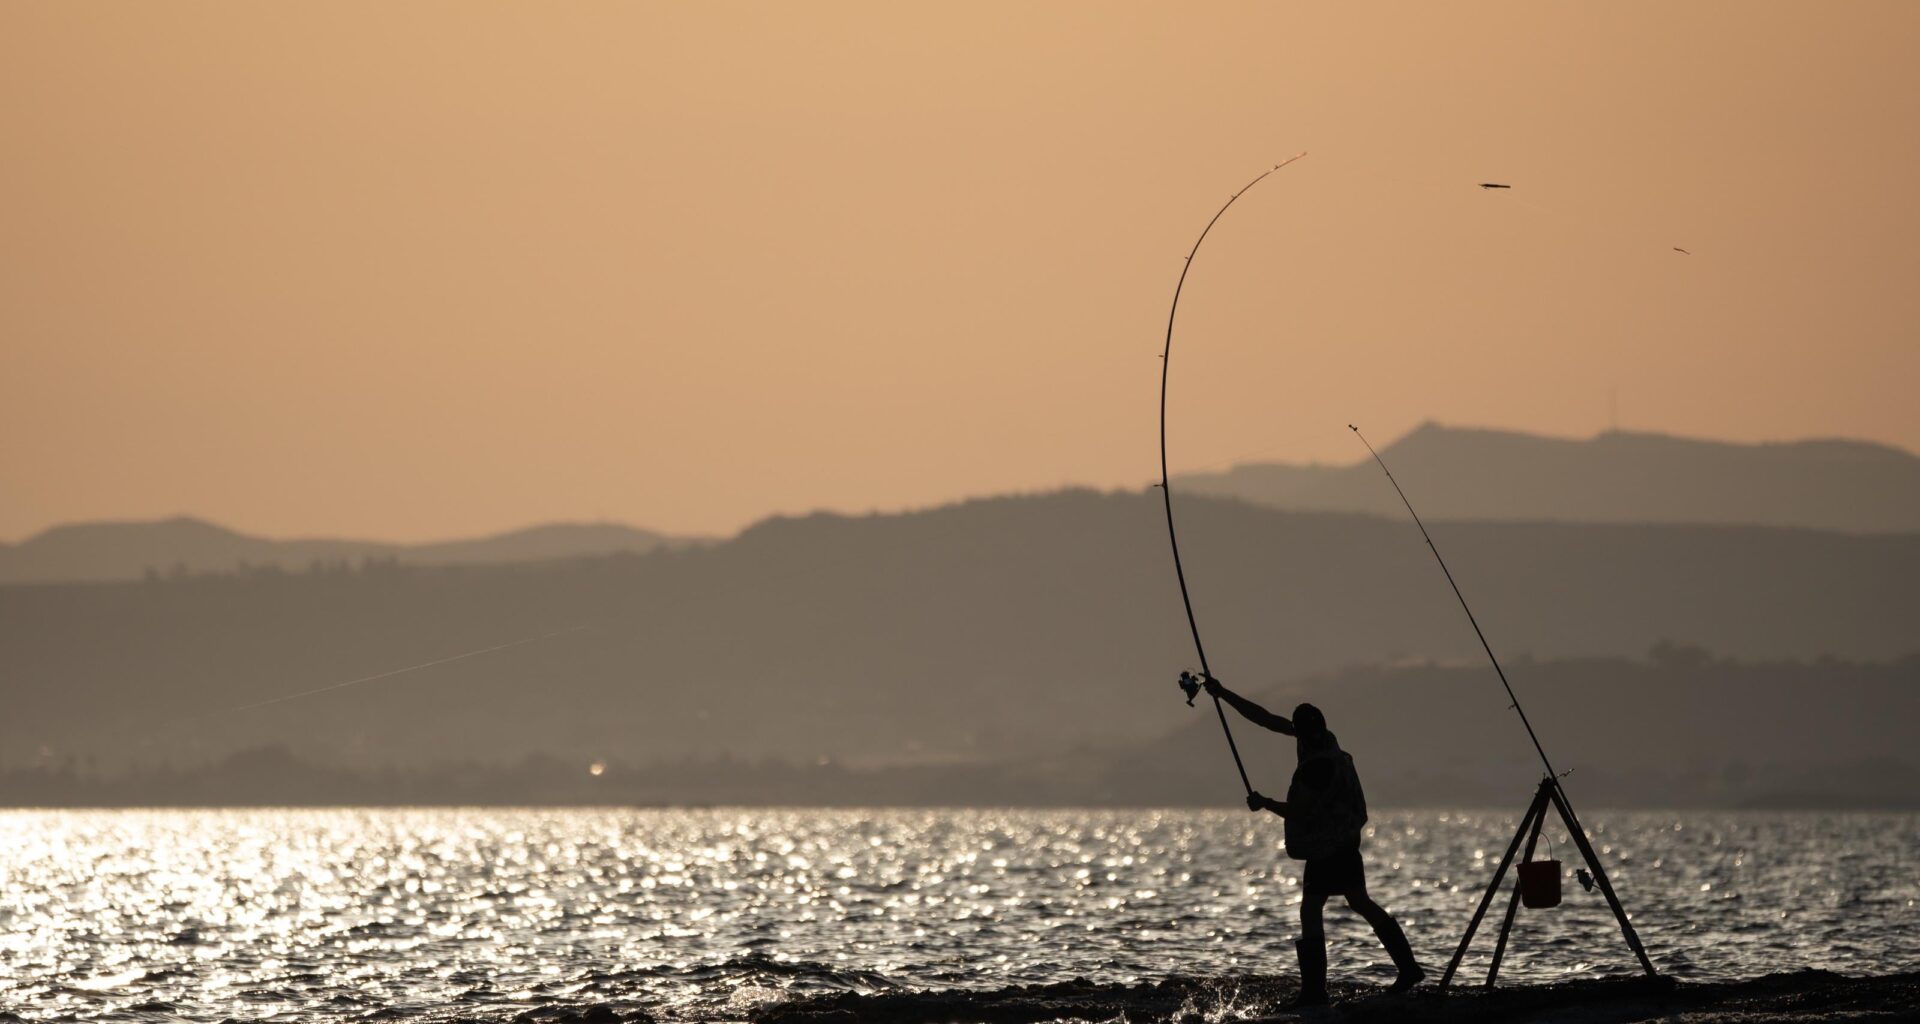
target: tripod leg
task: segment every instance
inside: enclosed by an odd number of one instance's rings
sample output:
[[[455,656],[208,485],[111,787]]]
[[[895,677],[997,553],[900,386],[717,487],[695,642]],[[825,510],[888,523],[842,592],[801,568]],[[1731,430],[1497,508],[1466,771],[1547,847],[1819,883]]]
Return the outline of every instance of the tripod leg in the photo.
[[[1546,798],[1544,791],[1537,794],[1522,819],[1513,840],[1504,855],[1483,898],[1471,919],[1459,945],[1439,983],[1439,988],[1444,991],[1448,987],[1470,944],[1473,936],[1501,883],[1503,877],[1535,819],[1544,814]]]
[[[1658,975],[1614,891],[1597,856],[1559,791],[1556,782],[1550,794],[1553,802],[1567,824],[1573,840],[1589,867],[1597,884],[1602,891],[1622,929],[1624,937],[1648,976]]]
[[[1517,879],[1500,929],[1487,976],[1486,984],[1489,988],[1494,985],[1503,958],[1509,935],[1520,901],[1520,883]],[[1545,810],[1543,806],[1536,815],[1521,857],[1521,863],[1530,861],[1545,821]]]

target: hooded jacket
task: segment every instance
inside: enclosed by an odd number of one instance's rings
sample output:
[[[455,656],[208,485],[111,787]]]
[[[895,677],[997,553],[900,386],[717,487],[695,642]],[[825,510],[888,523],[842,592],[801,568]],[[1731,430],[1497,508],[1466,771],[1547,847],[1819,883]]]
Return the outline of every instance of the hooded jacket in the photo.
[[[1323,730],[1315,737],[1298,736],[1298,763],[1288,790],[1283,843],[1290,858],[1306,860],[1329,856],[1358,846],[1367,817],[1364,795],[1351,756],[1341,749],[1333,732]]]

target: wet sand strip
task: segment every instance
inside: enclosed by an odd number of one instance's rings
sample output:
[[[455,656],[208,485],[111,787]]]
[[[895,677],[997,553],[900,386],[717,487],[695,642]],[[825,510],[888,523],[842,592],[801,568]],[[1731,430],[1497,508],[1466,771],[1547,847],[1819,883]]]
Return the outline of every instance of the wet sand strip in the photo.
[[[753,1024],[1031,1024],[1053,1021],[1187,1022],[1272,1019],[1371,1024],[1390,1021],[1477,1022],[1555,1021],[1570,1024],[1617,1024],[1653,1020],[1685,1020],[1692,1024],[1810,1021],[1920,1020],[1920,973],[1857,979],[1811,969],[1728,983],[1685,983],[1663,978],[1582,979],[1542,986],[1457,987],[1445,995],[1430,986],[1397,997],[1367,985],[1333,985],[1335,1005],[1290,1016],[1281,1009],[1296,991],[1296,982],[1286,977],[1180,978],[1128,986],[1073,981],[984,992],[951,991],[816,996],[762,1007],[751,1018]]]

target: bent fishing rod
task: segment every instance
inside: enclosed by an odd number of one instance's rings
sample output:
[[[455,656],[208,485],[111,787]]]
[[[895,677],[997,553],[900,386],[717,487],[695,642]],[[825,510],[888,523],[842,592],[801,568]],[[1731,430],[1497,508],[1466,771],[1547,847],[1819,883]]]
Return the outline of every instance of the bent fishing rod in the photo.
[[[1162,491],[1170,545],[1183,604],[1202,674],[1182,673],[1179,681],[1190,706],[1204,682],[1213,679],[1197,623],[1180,553],[1173,511],[1167,451],[1167,403],[1171,348],[1181,292],[1196,255],[1215,224],[1242,195],[1273,173],[1305,156],[1302,152],[1267,169],[1231,195],[1208,222],[1187,255],[1172,298],[1163,350],[1161,390],[1159,408],[1159,450],[1162,478],[1159,486]],[[1219,697],[1210,695],[1243,787],[1249,795],[1253,790]]]

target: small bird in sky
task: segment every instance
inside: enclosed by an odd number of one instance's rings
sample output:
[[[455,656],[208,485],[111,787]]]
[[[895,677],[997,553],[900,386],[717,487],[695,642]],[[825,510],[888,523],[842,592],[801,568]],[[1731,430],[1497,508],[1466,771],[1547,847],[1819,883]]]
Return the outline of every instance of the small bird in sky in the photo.
[[[1692,255],[1689,250],[1676,246],[1672,247],[1673,251],[1683,254]]]
[[[1512,185],[1498,183],[1485,182],[1478,184],[1481,189],[1510,189]]]

